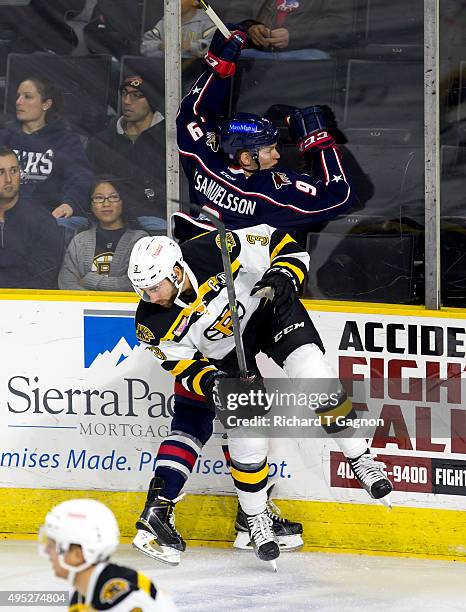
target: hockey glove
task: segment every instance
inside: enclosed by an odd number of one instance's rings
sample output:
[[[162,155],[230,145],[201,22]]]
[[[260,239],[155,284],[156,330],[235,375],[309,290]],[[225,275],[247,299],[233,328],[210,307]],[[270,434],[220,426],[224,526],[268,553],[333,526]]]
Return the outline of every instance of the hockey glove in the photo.
[[[271,300],[275,313],[280,321],[285,321],[292,306],[297,297],[298,288],[293,275],[287,268],[272,267],[265,272],[261,280],[256,283],[250,292],[252,296],[268,288],[273,289],[273,296]]]
[[[223,78],[232,77],[236,70],[236,63],[239,58],[242,49],[245,45],[247,40],[247,35],[243,32],[239,30],[233,31],[229,38],[225,39],[218,29],[214,35],[208,52],[204,57],[204,61],[210,68],[214,72]]]
[[[299,152],[302,154],[329,147],[334,145],[335,141],[329,130],[337,128],[337,124],[332,110],[327,106],[312,106],[301,109],[296,109],[291,112],[287,119],[290,135],[292,139],[297,145]]]
[[[253,373],[246,379],[231,376],[222,371],[217,371],[212,373],[205,383],[204,389],[206,398],[211,408],[213,408],[220,421],[225,428],[230,428],[237,426],[227,419],[233,414],[236,418],[250,418],[254,416],[262,416],[267,413],[269,406],[267,406],[265,395],[266,390],[262,378]]]

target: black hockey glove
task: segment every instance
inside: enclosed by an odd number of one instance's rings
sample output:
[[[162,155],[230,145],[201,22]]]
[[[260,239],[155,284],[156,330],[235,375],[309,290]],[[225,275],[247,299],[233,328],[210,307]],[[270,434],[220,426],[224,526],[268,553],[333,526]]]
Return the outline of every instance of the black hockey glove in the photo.
[[[245,45],[247,41],[247,35],[243,32],[239,30],[233,31],[229,38],[225,39],[218,29],[214,35],[208,52],[204,57],[204,61],[210,68],[214,72],[223,78],[233,76],[236,70],[236,63],[239,58],[242,49]]]
[[[226,400],[227,398],[221,393],[220,382],[228,376],[224,371],[217,370],[208,375],[203,385],[203,391],[207,402],[210,408],[217,414],[227,409]]]
[[[268,408],[265,396],[266,390],[262,378],[253,373],[246,379],[239,378],[221,371],[214,371],[204,383],[204,391],[207,402],[214,411],[225,428],[231,428],[237,426],[237,419],[266,415]],[[228,420],[230,416],[235,416],[235,420]]]
[[[329,147],[335,144],[335,140],[329,131],[337,128],[337,124],[333,111],[327,106],[313,106],[302,109],[296,109],[291,112],[287,119],[291,138],[296,144],[300,153],[302,154]]]
[[[265,272],[261,280],[256,283],[250,292],[252,296],[265,291],[264,296],[267,297],[266,289],[273,289],[273,296],[271,300],[275,313],[280,321],[285,321],[294,302],[297,298],[298,287],[292,273],[286,268],[272,267]]]

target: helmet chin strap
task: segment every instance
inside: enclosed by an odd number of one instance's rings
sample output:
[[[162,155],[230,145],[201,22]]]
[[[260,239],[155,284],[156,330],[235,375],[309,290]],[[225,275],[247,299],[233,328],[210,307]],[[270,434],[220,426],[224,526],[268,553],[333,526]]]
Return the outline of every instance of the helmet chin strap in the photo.
[[[253,150],[250,154],[252,158],[253,161],[257,164],[257,168],[253,170],[251,170],[251,172],[255,172],[261,170],[261,168],[259,158],[259,151],[257,150]]]
[[[77,566],[73,566],[65,562],[64,557],[64,553],[60,553],[58,556],[59,563],[62,568],[68,570],[68,574],[66,579],[70,586],[74,586],[76,576],[78,573],[87,569],[93,564],[85,561],[83,563]]]
[[[178,281],[176,276],[173,272],[174,279],[173,282],[176,289],[177,289],[177,293],[175,297],[174,303],[180,306],[185,306],[184,302],[179,298],[180,295],[182,291],[186,276],[186,271],[185,267],[183,267],[182,272],[182,277],[180,281]]]
[[[199,285],[195,276],[186,262],[184,262],[182,267],[183,273],[182,277],[179,282],[176,277],[172,281],[177,289],[177,293],[175,297],[174,304],[185,308],[188,304],[179,297],[183,290],[183,286],[185,282],[186,276],[187,276],[192,286],[195,293],[197,294]]]

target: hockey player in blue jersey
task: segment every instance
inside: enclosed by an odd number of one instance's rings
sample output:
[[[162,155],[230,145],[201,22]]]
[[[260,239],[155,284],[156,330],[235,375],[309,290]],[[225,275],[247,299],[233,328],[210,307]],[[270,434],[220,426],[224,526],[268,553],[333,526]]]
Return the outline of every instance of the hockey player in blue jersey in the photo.
[[[178,144],[182,165],[189,182],[191,201],[215,212],[227,227],[235,229],[262,223],[288,230],[309,229],[313,223],[327,220],[347,211],[354,201],[350,180],[345,171],[331,131],[337,127],[330,108],[323,106],[312,106],[302,109],[291,107],[288,118],[290,136],[307,162],[312,165],[312,172],[303,174],[287,169],[276,169],[280,156],[278,149],[278,130],[269,120],[249,113],[237,113],[229,119],[219,121],[229,94],[237,60],[246,41],[246,35],[238,29],[226,41],[217,31],[205,59],[209,68],[200,76],[182,102],[177,119]]]
[[[190,182],[191,200],[217,214],[229,228],[240,228],[263,223],[290,230],[305,229],[317,221],[323,221],[345,211],[351,206],[352,192],[332,136],[328,130],[337,125],[329,108],[313,106],[303,110],[290,108],[289,122],[290,132],[300,151],[309,162],[315,161],[316,174],[311,175],[275,168],[280,157],[278,150],[278,130],[269,120],[247,113],[236,114],[229,120],[217,121],[228,93],[238,57],[246,39],[244,32],[235,31],[227,41],[217,32],[206,58],[208,69],[197,81],[182,102],[177,120],[178,142],[183,167]],[[167,527],[172,533],[168,540],[172,545],[170,550],[160,553],[160,548],[148,546],[144,538],[136,537],[134,544],[142,552],[163,561],[177,563],[185,544],[174,528],[174,507],[204,445],[212,434],[213,413],[207,408],[204,396],[185,389],[177,380],[175,384],[174,416],[170,434],[162,442],[158,452],[154,477],[149,487],[148,504],[160,502],[166,511]],[[272,505],[268,505],[267,511],[281,548],[293,549],[302,545],[302,526],[277,515]],[[249,548],[250,542],[245,514],[239,505],[235,524],[238,534],[235,545]],[[193,223],[203,231],[202,213],[200,220]],[[185,217],[182,213],[175,216],[179,224]],[[224,451],[228,461],[228,449]]]

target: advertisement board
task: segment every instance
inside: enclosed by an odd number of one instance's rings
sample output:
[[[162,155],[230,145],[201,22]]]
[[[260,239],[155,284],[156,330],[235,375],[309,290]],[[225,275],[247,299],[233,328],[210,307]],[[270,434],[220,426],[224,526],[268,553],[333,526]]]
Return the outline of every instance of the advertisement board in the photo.
[[[0,374],[0,401],[2,416],[0,427],[0,480],[2,487],[118,491],[145,491],[152,474],[159,442],[168,434],[173,410],[173,378],[161,369],[155,356],[137,343],[134,330],[135,301],[120,302],[41,300],[3,300],[0,324],[3,362]],[[383,423],[375,429],[371,448],[387,463],[387,472],[394,484],[393,503],[399,506],[463,509],[466,490],[466,410],[462,405],[462,373],[465,368],[465,328],[463,319],[449,317],[383,312],[357,312],[341,307],[340,311],[319,309],[308,311],[322,337],[329,358],[352,396],[352,386],[364,379],[371,410]],[[272,439],[270,445],[271,476],[276,479],[280,498],[368,503],[367,493],[360,490],[334,440],[322,438]],[[216,424],[214,435],[202,451],[186,489],[194,493],[234,493],[221,447],[222,426]],[[265,377],[278,377],[284,374],[263,355],[258,362]],[[367,403],[354,403],[359,416],[367,410]]]

